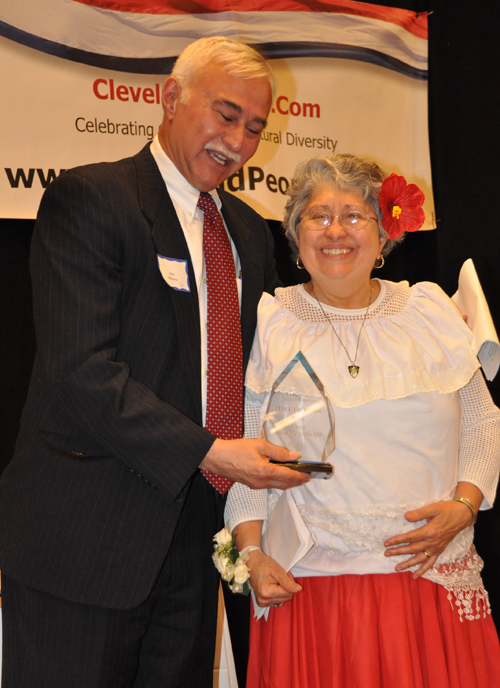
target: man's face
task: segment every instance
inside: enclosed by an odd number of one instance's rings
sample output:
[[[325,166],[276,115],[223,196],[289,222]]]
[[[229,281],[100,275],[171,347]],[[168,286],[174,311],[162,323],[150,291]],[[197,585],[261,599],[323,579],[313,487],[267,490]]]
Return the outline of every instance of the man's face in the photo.
[[[240,169],[255,152],[260,140],[260,134],[266,123],[272,99],[271,88],[267,77],[246,79],[229,75],[221,65],[208,65],[189,88],[185,102],[181,102],[179,84],[175,78],[169,77],[165,82],[163,90],[164,121],[158,137],[165,151],[185,178],[195,187],[203,191],[210,191]]]

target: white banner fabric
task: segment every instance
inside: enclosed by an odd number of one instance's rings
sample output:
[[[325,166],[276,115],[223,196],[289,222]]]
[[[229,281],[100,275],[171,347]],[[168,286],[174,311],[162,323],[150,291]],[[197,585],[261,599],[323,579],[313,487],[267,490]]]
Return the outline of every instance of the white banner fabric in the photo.
[[[20,0],[0,9],[0,156],[0,216],[6,218],[34,218],[44,188],[61,170],[92,162],[117,159],[132,155],[154,137],[161,120],[161,86],[166,75],[142,73],[145,67],[168,65],[183,46],[201,35],[229,34],[266,47],[277,82],[277,94],[258,152],[236,176],[225,182],[225,188],[239,195],[267,219],[281,219],[289,180],[297,163],[311,157],[323,157],[335,152],[351,152],[377,161],[388,173],[395,172],[418,184],[425,193],[426,228],[435,227],[427,125],[427,42],[421,31],[407,30],[399,24],[369,16],[318,12],[221,12],[206,14],[143,14],[113,11],[69,0]],[[392,9],[382,8],[389,17]]]

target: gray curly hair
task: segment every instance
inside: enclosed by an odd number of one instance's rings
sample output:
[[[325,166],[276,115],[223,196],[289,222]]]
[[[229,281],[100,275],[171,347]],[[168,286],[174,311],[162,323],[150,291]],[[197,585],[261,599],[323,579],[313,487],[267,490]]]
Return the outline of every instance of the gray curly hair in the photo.
[[[297,230],[301,215],[307,205],[312,194],[317,191],[320,186],[326,183],[333,183],[339,190],[358,193],[364,201],[368,203],[375,214],[377,219],[380,238],[386,240],[382,254],[387,255],[397,243],[402,242],[403,236],[396,239],[390,239],[381,224],[383,218],[380,208],[378,195],[381,189],[382,183],[388,175],[375,163],[363,159],[351,154],[335,154],[327,158],[315,158],[299,164],[296,169],[287,192],[290,198],[286,204],[283,222],[283,226],[291,248],[294,261],[298,256],[298,235]]]

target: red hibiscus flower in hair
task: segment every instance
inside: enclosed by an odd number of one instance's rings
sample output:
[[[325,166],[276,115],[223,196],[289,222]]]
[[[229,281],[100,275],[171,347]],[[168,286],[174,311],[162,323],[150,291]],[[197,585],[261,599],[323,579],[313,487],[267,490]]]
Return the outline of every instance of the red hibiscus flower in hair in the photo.
[[[423,224],[425,215],[422,207],[425,197],[422,191],[414,184],[407,184],[406,179],[402,176],[393,173],[383,181],[379,197],[379,201],[383,219],[381,224],[391,239],[396,239],[404,233],[417,231]]]

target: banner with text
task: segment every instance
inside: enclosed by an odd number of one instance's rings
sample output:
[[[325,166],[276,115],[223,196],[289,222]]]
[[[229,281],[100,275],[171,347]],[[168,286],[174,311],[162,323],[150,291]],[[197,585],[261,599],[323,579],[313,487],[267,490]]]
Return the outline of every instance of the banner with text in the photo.
[[[254,45],[271,60],[277,83],[277,94],[259,149],[241,171],[225,183],[225,188],[237,194],[268,219],[281,219],[288,185],[297,163],[310,157],[327,156],[334,152],[350,152],[373,159],[389,172],[398,172],[425,190],[426,228],[435,227],[427,125],[427,18],[407,11],[347,0],[321,2],[321,11],[313,10],[313,4],[292,0],[272,1],[272,12],[261,9],[266,4],[252,0],[209,0],[193,3],[184,1],[182,11],[166,2],[153,5],[152,0],[85,0],[20,0],[0,8],[0,158],[0,216],[6,218],[34,218],[44,188],[61,170],[91,162],[118,159],[135,153],[154,136],[161,121],[161,86],[181,49],[200,36],[231,35]]]

